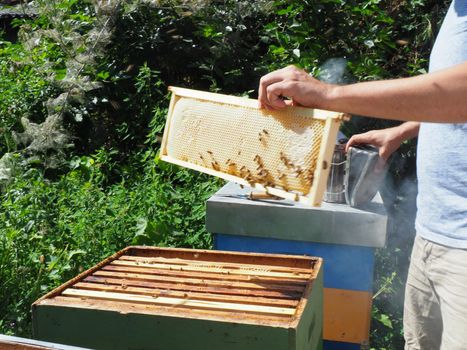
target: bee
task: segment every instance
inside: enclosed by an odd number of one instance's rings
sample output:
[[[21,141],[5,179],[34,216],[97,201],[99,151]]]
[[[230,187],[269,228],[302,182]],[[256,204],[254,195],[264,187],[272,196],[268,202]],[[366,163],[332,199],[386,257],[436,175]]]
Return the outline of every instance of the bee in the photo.
[[[219,164],[216,162],[211,162],[211,165],[214,170],[219,171],[220,169]]]
[[[280,158],[286,167],[289,168],[294,167],[294,165],[287,157],[283,152],[280,152]]]

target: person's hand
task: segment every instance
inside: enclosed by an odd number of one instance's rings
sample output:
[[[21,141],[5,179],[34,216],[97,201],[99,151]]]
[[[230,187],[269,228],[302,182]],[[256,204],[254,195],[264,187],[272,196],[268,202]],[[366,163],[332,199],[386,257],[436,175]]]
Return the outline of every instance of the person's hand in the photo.
[[[393,127],[395,128],[390,128],[378,130],[373,130],[360,134],[355,135],[350,138],[346,145],[346,150],[347,152],[350,146],[361,144],[369,144],[374,146],[378,148],[380,157],[386,161],[394,151],[398,149],[402,141],[400,137],[400,132],[396,129],[399,127]]]
[[[294,66],[287,66],[289,67],[274,71],[264,76],[260,79],[258,99],[260,108],[264,108],[272,110],[283,108],[289,105],[298,105],[315,108],[322,107],[322,103],[333,86],[329,84],[323,83],[312,77],[305,71]]]
[[[378,172],[383,170],[387,161],[393,152],[397,150],[403,140],[401,137],[401,133],[398,127],[384,129],[369,131],[365,133],[355,135],[350,138],[346,145],[346,152],[352,145],[365,144],[369,144],[374,146],[378,148],[379,150],[380,159],[374,170]]]

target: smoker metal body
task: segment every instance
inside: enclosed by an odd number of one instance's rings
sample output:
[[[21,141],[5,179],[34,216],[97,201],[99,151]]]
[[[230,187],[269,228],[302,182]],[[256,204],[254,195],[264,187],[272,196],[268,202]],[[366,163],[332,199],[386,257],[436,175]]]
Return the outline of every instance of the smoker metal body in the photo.
[[[368,341],[371,316],[371,304],[375,249],[385,247],[387,218],[382,202],[374,201],[359,209],[342,204],[323,203],[320,208],[309,207],[286,200],[271,200],[253,201],[248,199],[248,191],[230,182],[207,201],[206,228],[215,235],[215,248],[224,250],[294,254],[304,254],[324,257],[324,312],[323,329],[324,349],[342,349],[355,350]]]
[[[324,196],[323,201],[330,203],[346,203],[344,182],[346,163],[345,144],[336,144],[335,147],[331,163],[331,167]]]
[[[345,150],[345,141],[343,138],[335,147],[331,164],[331,168],[323,201],[330,203],[346,203],[353,207],[360,207],[364,206],[372,200],[378,191],[388,169],[387,163],[382,167],[378,164],[383,162],[379,155],[379,149],[371,145],[355,145],[350,147],[347,154]],[[376,169],[379,165],[380,169]]]

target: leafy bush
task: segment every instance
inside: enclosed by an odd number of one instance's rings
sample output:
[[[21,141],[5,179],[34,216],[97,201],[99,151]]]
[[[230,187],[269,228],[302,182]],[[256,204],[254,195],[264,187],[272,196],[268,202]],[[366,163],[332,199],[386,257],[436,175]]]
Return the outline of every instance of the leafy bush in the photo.
[[[150,150],[135,162],[146,164],[141,175],[131,173],[127,180],[103,187],[106,175],[101,171],[104,164],[109,162],[109,155],[103,151],[71,160],[71,169],[67,174],[54,181],[48,181],[38,169],[26,170],[21,177],[16,177],[9,190],[3,197],[0,209],[0,302],[2,332],[18,334],[30,334],[30,317],[28,311],[32,302],[49,290],[115,252],[131,244],[156,244],[160,246],[173,246],[209,248],[211,244],[210,236],[205,234],[204,225],[205,202],[218,187],[219,181],[199,174],[194,174],[186,170],[177,170],[172,166],[161,162],[154,151]]]

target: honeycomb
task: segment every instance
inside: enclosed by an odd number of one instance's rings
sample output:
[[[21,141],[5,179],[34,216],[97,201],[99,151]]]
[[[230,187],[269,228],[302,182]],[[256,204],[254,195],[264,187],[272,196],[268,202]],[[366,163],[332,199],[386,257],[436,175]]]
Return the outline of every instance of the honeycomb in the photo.
[[[168,118],[164,152],[170,158],[195,165],[197,169],[209,169],[243,179],[253,186],[259,184],[269,188],[275,188],[305,196],[309,194],[314,182],[321,147],[326,125],[326,118],[314,118],[314,111],[310,109],[291,107],[278,111],[269,111],[257,108],[250,100],[243,105],[219,102],[223,99],[218,97],[213,101],[198,98],[178,97],[174,101]]]

